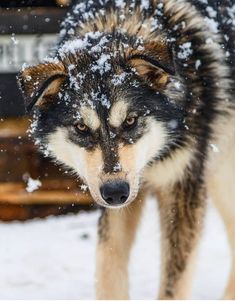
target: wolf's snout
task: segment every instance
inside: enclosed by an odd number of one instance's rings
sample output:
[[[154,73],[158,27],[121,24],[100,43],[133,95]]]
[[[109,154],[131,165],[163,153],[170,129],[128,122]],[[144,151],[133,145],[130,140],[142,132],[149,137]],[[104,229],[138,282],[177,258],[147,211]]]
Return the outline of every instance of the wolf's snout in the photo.
[[[119,205],[125,203],[129,196],[130,190],[129,184],[127,182],[121,181],[117,181],[113,182],[109,182],[103,185],[100,189],[101,194],[106,203],[110,205]]]

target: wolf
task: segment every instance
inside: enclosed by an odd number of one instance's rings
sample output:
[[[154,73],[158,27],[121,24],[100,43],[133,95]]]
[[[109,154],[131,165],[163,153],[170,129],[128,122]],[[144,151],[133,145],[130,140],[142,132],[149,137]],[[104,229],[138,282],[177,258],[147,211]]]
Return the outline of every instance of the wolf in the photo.
[[[161,224],[161,273],[159,299],[185,299],[189,296],[191,279],[206,206],[207,197],[212,198],[220,212],[225,224],[231,248],[232,260],[231,272],[224,298],[235,299],[235,95],[235,4],[234,0],[93,0],[77,2],[62,23],[59,41],[54,52],[38,65],[23,67],[18,79],[28,111],[33,111],[32,132],[39,149],[82,179],[86,183],[93,198],[103,209],[98,228],[96,283],[97,299],[128,299],[128,260],[146,196],[150,194],[157,198]]]

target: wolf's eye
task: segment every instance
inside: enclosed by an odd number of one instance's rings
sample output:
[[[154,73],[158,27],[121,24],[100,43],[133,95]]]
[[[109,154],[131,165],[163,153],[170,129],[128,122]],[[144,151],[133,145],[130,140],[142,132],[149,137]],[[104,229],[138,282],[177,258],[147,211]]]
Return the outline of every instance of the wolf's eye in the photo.
[[[124,125],[126,128],[130,128],[134,127],[137,123],[137,117],[135,116],[129,116],[131,117],[127,117],[124,123]]]
[[[84,123],[77,123],[74,125],[77,130],[82,133],[86,133],[90,130],[89,129]]]

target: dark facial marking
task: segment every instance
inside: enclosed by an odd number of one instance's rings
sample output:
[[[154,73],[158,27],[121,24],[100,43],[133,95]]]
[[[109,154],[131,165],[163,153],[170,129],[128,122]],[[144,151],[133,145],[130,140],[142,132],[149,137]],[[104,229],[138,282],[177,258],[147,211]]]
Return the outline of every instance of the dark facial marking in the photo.
[[[102,152],[104,164],[104,169],[102,170],[106,173],[114,173],[116,170],[115,166],[118,166],[118,159],[119,161],[118,152],[118,147],[117,140],[111,135],[115,135],[112,131],[107,121],[107,117],[104,119],[102,119],[102,123],[100,131],[100,145]]]
[[[109,226],[108,213],[106,209],[102,208],[102,212],[98,222],[98,229],[99,243],[101,243],[107,241],[108,239]]]

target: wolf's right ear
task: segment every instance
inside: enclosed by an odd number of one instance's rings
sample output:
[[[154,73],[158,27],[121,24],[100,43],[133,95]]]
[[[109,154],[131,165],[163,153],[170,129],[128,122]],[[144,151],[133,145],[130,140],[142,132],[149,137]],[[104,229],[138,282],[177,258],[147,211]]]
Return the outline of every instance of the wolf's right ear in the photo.
[[[35,66],[31,66],[24,69],[19,73],[18,78],[18,82],[24,97],[27,112],[29,112],[33,107],[35,105],[39,106],[45,103],[50,99],[52,99],[51,95],[52,96],[58,93],[61,85],[65,80],[67,75],[66,74],[65,69],[62,63],[58,62],[59,63],[43,63]]]
[[[157,40],[155,41],[148,41],[144,43],[143,47],[140,47],[140,49],[127,48],[125,55],[129,65],[134,68],[138,75],[148,84],[153,88],[157,90],[165,89],[166,86],[169,82],[171,77],[175,75],[176,71],[175,66],[173,55],[173,51],[165,40]]]

